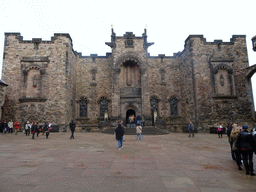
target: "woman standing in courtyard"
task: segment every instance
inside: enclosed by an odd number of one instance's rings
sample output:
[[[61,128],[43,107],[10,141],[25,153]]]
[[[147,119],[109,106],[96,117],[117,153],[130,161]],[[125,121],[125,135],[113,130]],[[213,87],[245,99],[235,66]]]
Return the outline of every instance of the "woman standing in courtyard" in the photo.
[[[141,127],[140,123],[137,123],[136,130],[137,137],[137,141],[140,141],[141,139],[142,129],[142,125]]]
[[[241,154],[239,150],[238,149],[235,144],[237,140],[238,135],[240,131],[238,130],[241,129],[237,126],[238,125],[234,123],[233,126],[233,128],[230,135],[230,139],[229,141],[232,145],[232,149],[235,154],[237,166],[238,166],[238,170],[242,170],[241,165],[242,164],[241,161]]]

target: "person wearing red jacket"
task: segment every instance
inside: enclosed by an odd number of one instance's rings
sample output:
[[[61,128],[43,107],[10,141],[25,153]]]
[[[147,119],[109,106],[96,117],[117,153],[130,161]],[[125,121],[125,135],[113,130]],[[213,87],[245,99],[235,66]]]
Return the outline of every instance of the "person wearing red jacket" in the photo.
[[[19,128],[20,124],[19,122],[15,122],[14,125],[15,131],[15,135],[17,135],[17,132]]]

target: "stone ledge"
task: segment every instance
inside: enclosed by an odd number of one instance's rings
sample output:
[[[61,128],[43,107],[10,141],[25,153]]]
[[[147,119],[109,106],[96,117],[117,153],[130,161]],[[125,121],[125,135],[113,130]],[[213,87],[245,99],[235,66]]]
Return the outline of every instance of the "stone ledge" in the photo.
[[[169,119],[170,118],[171,119],[182,118],[182,116],[178,115],[170,115]]]
[[[20,98],[19,101],[22,102],[44,102],[48,99],[44,98]]]
[[[89,118],[87,117],[77,117],[76,120],[89,120]]]
[[[215,99],[237,99],[237,96],[231,95],[216,95],[212,97]]]

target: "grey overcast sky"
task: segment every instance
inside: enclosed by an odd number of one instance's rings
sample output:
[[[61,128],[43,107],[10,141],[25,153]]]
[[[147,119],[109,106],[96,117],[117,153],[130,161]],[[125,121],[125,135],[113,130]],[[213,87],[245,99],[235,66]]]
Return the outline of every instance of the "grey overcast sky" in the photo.
[[[0,54],[4,53],[4,32],[20,32],[24,40],[32,40],[32,38],[42,38],[42,40],[50,40],[54,33],[69,33],[73,41],[73,47],[75,51],[80,52],[84,55],[96,54],[100,55],[104,55],[112,50],[104,43],[110,41],[111,37],[111,24],[117,36],[121,36],[126,32],[132,32],[137,36],[141,36],[145,28],[147,28],[148,41],[156,43],[152,46],[147,51],[152,55],[164,54],[168,56],[183,50],[184,46],[184,42],[189,35],[194,34],[202,34],[209,43],[219,38],[225,42],[229,42],[233,35],[246,35],[247,39],[247,47],[250,65],[256,64],[256,52],[252,52],[252,46],[251,39],[256,33],[256,21],[255,17],[256,9],[256,1],[254,0],[184,0],[160,0],[156,1],[136,0],[122,1],[124,0],[28,0],[0,0]],[[256,74],[252,78],[254,93],[256,97]],[[1,73],[3,60],[1,55],[0,60],[0,75]]]

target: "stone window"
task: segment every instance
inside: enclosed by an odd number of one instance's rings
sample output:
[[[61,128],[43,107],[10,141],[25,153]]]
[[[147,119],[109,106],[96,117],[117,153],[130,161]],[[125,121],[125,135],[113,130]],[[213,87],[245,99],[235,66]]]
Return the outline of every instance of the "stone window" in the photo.
[[[83,117],[87,117],[87,103],[88,103],[86,98],[81,98],[80,102],[79,100],[80,110],[80,115],[78,116]]]
[[[108,99],[105,97],[101,97],[100,102],[100,117],[104,117],[105,112],[108,111]]]
[[[169,101],[170,101],[170,103],[171,115],[178,115],[178,99],[175,97],[171,97]]]

